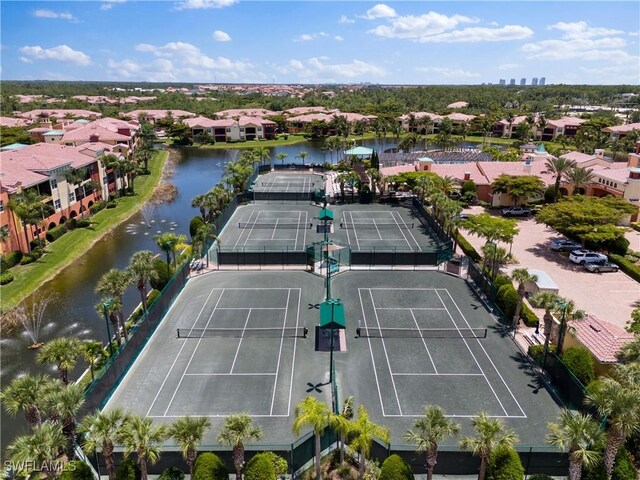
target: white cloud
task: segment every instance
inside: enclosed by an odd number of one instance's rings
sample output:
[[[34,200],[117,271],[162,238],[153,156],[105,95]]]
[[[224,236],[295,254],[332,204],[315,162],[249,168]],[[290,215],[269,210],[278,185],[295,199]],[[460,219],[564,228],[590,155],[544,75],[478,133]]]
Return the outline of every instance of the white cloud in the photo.
[[[188,9],[214,9],[227,7],[236,4],[240,0],[185,0],[177,3],[175,7],[179,10]]]
[[[397,16],[396,12],[393,8],[388,6],[384,4],[378,4],[368,10],[365,15],[361,17],[367,19],[371,20],[379,18],[392,18]]]
[[[126,3],[126,0],[102,0],[104,3],[100,6],[100,10],[105,11],[111,10],[114,4],[119,3]]]
[[[45,49],[40,46],[25,46],[19,49],[24,56],[30,60],[55,60],[85,66],[91,64],[91,58],[83,52],[74,50],[66,45],[61,45],[51,48]]]
[[[503,64],[499,65],[498,69],[501,70],[511,70],[519,67],[519,64],[511,63],[507,64]]]
[[[460,69],[452,69],[444,67],[419,67],[415,69],[420,72],[435,74],[435,76],[445,78],[475,78],[480,76],[480,74]]]
[[[310,41],[323,37],[328,37],[329,35],[325,32],[316,32],[318,33],[302,34],[293,38],[294,43],[295,42],[303,42]]]
[[[212,36],[215,41],[222,42],[226,42],[231,41],[231,37],[225,32],[223,31],[217,30],[213,32]]]
[[[337,35],[335,37],[334,35],[334,40],[338,41],[342,41],[345,39],[341,36]]]
[[[42,18],[59,19],[66,20],[74,22],[80,21],[70,13],[64,12],[55,12],[51,10],[45,9],[39,9],[34,11],[34,16],[37,17]]]
[[[32,64],[34,63],[33,60],[23,56],[22,56],[18,58],[21,59],[19,60],[25,63]]]
[[[578,22],[561,22],[548,26],[547,29],[552,30],[559,30],[563,33],[562,38],[569,39],[580,39],[623,34],[623,31],[605,28],[590,27],[585,21],[580,21]]]
[[[375,65],[359,60],[354,60],[349,63],[331,64],[327,57],[312,57],[304,62],[296,59],[290,60],[287,65],[276,68],[281,74],[296,74],[302,81],[309,82],[336,82],[340,80],[353,81],[358,80],[365,81],[373,77],[378,77],[385,76],[387,73],[384,69]]]
[[[346,24],[355,23],[355,20],[350,19],[345,15],[341,15],[338,21],[338,23],[342,24]]]

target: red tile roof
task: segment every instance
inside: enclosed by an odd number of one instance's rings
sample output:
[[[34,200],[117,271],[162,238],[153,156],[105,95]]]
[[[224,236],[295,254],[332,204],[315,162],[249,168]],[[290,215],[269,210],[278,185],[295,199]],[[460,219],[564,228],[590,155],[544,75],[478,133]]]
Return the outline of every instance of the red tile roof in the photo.
[[[615,363],[617,360],[616,355],[624,345],[634,340],[634,335],[627,332],[619,327],[592,315],[587,315],[583,320],[576,320],[568,322],[569,329],[572,329],[577,340],[588,349],[600,363]]]
[[[132,138],[129,136],[123,135],[112,130],[98,125],[90,124],[89,125],[66,132],[63,137],[63,142],[88,142],[92,136],[97,136],[98,141],[107,142],[107,141],[124,142],[128,142]]]

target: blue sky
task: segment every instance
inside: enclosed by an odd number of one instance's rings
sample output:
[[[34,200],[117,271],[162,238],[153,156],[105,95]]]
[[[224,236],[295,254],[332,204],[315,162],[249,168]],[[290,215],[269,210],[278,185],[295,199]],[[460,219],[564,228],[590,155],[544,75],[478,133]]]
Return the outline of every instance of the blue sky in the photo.
[[[143,1],[120,0],[60,2],[0,1],[1,79],[145,81],[181,82],[304,83],[461,84],[497,83],[501,79],[546,77],[548,84],[640,84],[640,2],[578,1],[427,2],[303,1],[252,1],[218,0]]]

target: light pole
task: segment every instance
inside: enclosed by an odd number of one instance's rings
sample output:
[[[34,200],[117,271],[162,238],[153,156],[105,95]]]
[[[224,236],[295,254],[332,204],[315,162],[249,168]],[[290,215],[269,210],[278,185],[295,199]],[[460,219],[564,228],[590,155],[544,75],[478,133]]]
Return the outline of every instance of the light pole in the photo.
[[[566,328],[566,312],[568,307],[568,303],[563,300],[558,300],[557,304],[559,305],[562,311],[562,315],[560,324],[560,328],[558,336],[558,343],[556,351],[559,357],[562,353],[563,346]]]
[[[170,253],[171,252],[173,246],[173,242],[174,241],[170,240],[166,242],[167,247],[168,247],[166,251],[167,261],[167,270],[168,278],[171,278]]]
[[[108,337],[108,342],[110,354],[110,357],[114,356],[113,355],[113,350],[112,339],[110,331],[108,314],[108,310],[111,306],[113,302],[111,301],[113,300],[108,300],[102,304],[105,321]]]

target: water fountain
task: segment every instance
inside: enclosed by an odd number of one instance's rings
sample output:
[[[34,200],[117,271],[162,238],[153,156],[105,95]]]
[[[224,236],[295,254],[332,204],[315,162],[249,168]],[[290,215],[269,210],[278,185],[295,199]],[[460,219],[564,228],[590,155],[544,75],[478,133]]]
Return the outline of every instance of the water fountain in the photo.
[[[33,349],[37,349],[43,346],[45,342],[40,342],[39,338],[46,309],[51,300],[42,297],[33,300],[30,306],[22,305],[12,310],[12,313],[23,327],[23,334],[31,340],[31,344],[26,348]]]
[[[230,163],[231,162],[235,162],[241,150],[237,149],[226,149],[225,152],[225,159],[224,164]],[[220,166],[219,163],[218,166]]]
[[[149,202],[145,202],[141,207],[140,211],[143,221],[142,223],[149,229],[151,228],[151,224],[155,222],[153,215],[155,211],[156,207],[155,205]]]

